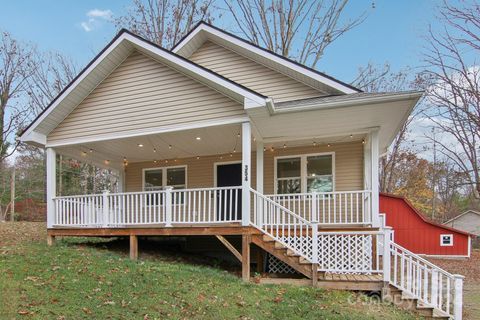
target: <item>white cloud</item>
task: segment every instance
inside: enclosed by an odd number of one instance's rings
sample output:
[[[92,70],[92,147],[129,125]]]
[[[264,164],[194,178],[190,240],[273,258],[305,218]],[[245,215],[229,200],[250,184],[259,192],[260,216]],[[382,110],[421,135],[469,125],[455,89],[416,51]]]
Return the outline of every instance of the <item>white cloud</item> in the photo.
[[[89,32],[90,32],[101,26],[104,21],[111,21],[113,16],[113,12],[109,9],[105,10],[96,9],[92,9],[87,12],[86,15],[88,18],[88,20],[84,21],[83,20],[80,24],[84,31]]]
[[[107,20],[111,20],[113,13],[111,10],[107,9],[107,10],[94,9],[87,12],[87,16],[93,18],[99,18]]]

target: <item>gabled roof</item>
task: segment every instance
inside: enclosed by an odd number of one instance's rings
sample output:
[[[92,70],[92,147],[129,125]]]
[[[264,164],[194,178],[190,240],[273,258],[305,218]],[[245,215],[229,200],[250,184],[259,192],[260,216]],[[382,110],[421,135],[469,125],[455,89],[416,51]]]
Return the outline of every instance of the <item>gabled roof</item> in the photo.
[[[473,210],[468,210],[464,212],[451,219],[447,220],[449,221],[444,222],[444,224],[447,224],[460,218],[465,215],[469,213],[472,213],[478,215],[480,219],[480,212]]]
[[[328,91],[334,94],[347,94],[361,92],[361,90],[323,73],[261,47],[205,22],[201,21],[172,48],[172,52],[176,53],[187,58],[206,41],[209,40],[221,45],[275,70],[285,74],[299,81],[307,84],[313,87]]]
[[[20,141],[27,141],[41,146],[46,144],[46,136],[68,116],[79,103],[125,59],[135,50],[137,50],[166,65],[242,103],[246,106],[264,106],[266,97],[252,90],[230,80],[183,57],[161,47],[126,30],[122,29],[102,51],[82,70],[36,118],[22,133],[20,137]]]
[[[475,235],[465,231],[457,229],[432,221],[428,219],[414,207],[412,203],[406,198],[402,196],[395,195],[386,193],[380,193],[381,196],[403,200],[406,205],[424,222],[431,225],[445,230],[462,234],[469,236],[475,236]]]

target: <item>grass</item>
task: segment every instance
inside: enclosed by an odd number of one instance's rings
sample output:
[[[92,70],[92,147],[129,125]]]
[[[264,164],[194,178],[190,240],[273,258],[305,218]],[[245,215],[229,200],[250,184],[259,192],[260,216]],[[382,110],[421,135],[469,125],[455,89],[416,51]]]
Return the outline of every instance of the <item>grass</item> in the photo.
[[[14,245],[0,245],[0,319],[212,319],[414,319],[412,315],[364,295],[338,291],[331,291],[302,287],[263,285],[244,283],[231,273],[211,267],[188,264],[172,260],[150,258],[137,262],[130,261],[124,253],[113,252],[101,246],[104,240],[94,239],[69,239],[60,241],[53,247],[47,247],[43,241],[30,240]]]

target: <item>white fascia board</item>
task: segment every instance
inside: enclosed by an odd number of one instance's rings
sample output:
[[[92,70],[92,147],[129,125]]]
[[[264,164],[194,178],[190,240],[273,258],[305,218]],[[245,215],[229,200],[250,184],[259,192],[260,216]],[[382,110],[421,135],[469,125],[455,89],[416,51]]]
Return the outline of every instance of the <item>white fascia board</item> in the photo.
[[[125,34],[125,39],[140,47],[153,53],[158,57],[172,63],[186,71],[193,71],[201,77],[207,80],[217,84],[225,88],[230,91],[240,95],[249,100],[255,103],[261,104],[265,104],[265,98],[261,96],[257,95],[250,91],[225,79],[206,70],[169,52],[158,48],[136,37],[129,34]]]
[[[277,63],[294,71],[305,75],[311,78],[335,89],[346,94],[353,93],[358,93],[358,91],[326,77],[312,71],[308,69],[274,55],[238,39],[204,24],[201,24],[194,30],[173,49],[172,52],[176,53],[200,32],[203,31],[225,40],[254,53]]]
[[[29,143],[40,147],[44,147],[46,144],[47,140],[46,136],[40,133],[33,131],[28,132],[30,133],[26,133],[19,137],[18,140],[25,143]]]
[[[265,107],[269,98],[264,99],[260,100],[262,101],[252,100],[247,97],[245,97],[244,100],[244,109],[249,109],[261,107]]]
[[[422,95],[422,93],[409,93],[405,94],[398,94],[387,96],[380,96],[368,98],[363,98],[355,99],[344,101],[337,101],[322,103],[306,103],[300,107],[296,107],[281,109],[275,109],[274,112],[278,114],[283,113],[289,113],[305,111],[321,110],[328,109],[355,106],[369,104],[373,104],[389,102],[394,102],[404,100],[416,100],[412,107],[413,108],[418,100]]]

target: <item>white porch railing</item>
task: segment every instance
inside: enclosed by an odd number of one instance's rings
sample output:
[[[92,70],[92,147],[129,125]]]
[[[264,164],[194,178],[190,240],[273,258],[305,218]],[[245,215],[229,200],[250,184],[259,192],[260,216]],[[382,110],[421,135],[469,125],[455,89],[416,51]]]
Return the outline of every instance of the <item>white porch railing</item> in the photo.
[[[371,191],[367,190],[351,191],[332,192],[314,193],[286,194],[268,195],[268,197],[293,212],[297,214],[308,221],[317,222],[322,225],[349,224],[368,224],[372,223],[371,206]]]
[[[94,195],[72,196],[58,197],[54,198],[55,208],[55,216],[54,226],[90,227],[115,227],[129,225],[165,224],[169,226],[174,223],[179,224],[212,223],[228,223],[241,221],[240,205],[241,201],[241,187],[226,187],[222,188],[206,188],[173,190],[169,188],[159,191],[132,192],[126,193],[107,193]]]

